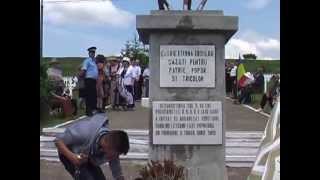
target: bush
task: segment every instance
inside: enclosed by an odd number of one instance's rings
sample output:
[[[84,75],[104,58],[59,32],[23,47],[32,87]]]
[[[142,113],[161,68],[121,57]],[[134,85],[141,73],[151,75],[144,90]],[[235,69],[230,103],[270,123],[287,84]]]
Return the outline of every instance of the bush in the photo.
[[[48,66],[49,65],[42,60],[40,60],[40,120],[43,119],[48,118],[49,114],[49,109],[48,100],[49,100],[50,84],[48,78],[47,72]]]
[[[245,59],[251,59],[256,60],[257,58],[258,57],[254,54],[244,54],[243,57]]]
[[[140,180],[184,180],[184,167],[182,166],[176,166],[173,161],[168,160],[164,160],[163,164],[162,165],[159,161],[153,162],[155,161],[151,161],[151,165],[150,163],[140,171],[140,173],[141,177],[135,179]]]

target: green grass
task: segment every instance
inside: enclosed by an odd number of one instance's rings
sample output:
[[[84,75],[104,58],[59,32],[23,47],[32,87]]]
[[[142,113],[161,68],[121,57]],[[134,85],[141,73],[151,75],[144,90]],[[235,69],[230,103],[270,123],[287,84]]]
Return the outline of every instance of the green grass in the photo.
[[[252,94],[252,103],[251,101],[250,106],[257,109],[260,108],[260,103],[263,95],[261,94]]]
[[[245,68],[246,71],[252,72],[256,72],[258,67],[264,67],[265,69],[265,73],[280,73],[280,60],[247,60],[243,60],[243,64]],[[235,62],[235,60],[233,59],[231,60],[226,60],[230,62]]]
[[[40,121],[40,135],[42,130],[44,128],[52,127],[65,122],[76,119],[86,114],[84,109],[78,109],[78,114],[75,116],[63,117],[63,115],[61,114],[54,115],[50,115],[48,119],[44,119]]]
[[[252,94],[253,100],[252,98],[252,102],[248,105],[256,109],[259,109],[260,108],[260,104],[263,94]],[[267,103],[264,108],[263,111],[266,113],[270,114],[272,109],[271,108],[268,103]]]

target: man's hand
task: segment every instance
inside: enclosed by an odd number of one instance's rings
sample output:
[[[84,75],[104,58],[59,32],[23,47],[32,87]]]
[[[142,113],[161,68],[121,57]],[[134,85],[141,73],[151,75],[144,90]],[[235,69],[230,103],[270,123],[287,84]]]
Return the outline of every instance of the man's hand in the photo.
[[[55,144],[58,150],[58,152],[65,156],[65,157],[71,161],[71,163],[78,167],[82,164],[87,162],[88,160],[88,156],[84,154],[79,154],[79,155],[74,153],[69,150],[67,146],[66,146],[62,140],[57,140],[56,139]]]
[[[83,164],[88,162],[88,156],[84,154],[79,154],[81,155],[75,154],[74,153],[71,159],[71,162],[76,166],[78,167]]]

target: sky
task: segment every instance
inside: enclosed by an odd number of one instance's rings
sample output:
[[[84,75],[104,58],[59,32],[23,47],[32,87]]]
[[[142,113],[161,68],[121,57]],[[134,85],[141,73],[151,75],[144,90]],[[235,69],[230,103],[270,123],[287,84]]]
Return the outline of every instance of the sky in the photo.
[[[119,55],[121,50],[127,40],[132,40],[136,32],[136,15],[146,15],[150,14],[150,10],[158,10],[157,0],[56,0],[44,0],[43,49],[43,53],[44,57],[83,57],[87,56],[86,48],[93,46],[97,46],[97,54],[102,54],[106,56],[113,55]],[[249,53],[253,53],[257,55],[258,59],[273,60],[280,60],[280,0],[208,0],[204,10],[223,10],[225,16],[239,16],[239,28],[236,34],[226,44],[225,58],[237,58],[241,55]],[[168,0],[172,10],[182,10],[183,0]],[[193,0],[191,8],[195,9],[201,0]],[[67,1],[79,1],[77,2],[65,2]]]

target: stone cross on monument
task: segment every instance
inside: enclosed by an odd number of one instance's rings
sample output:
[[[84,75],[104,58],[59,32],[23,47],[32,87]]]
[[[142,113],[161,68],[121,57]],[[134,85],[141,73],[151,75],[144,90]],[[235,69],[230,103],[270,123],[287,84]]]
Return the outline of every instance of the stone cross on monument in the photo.
[[[149,97],[152,105],[149,126],[150,131],[149,160],[158,160],[171,159],[187,168],[186,177],[191,180],[226,180],[225,155],[225,115],[224,111],[225,91],[225,45],[238,29],[238,17],[232,16],[225,16],[222,11],[151,11],[151,15],[137,15],[136,26],[141,42],[150,45],[149,55],[150,59],[150,76]]]

